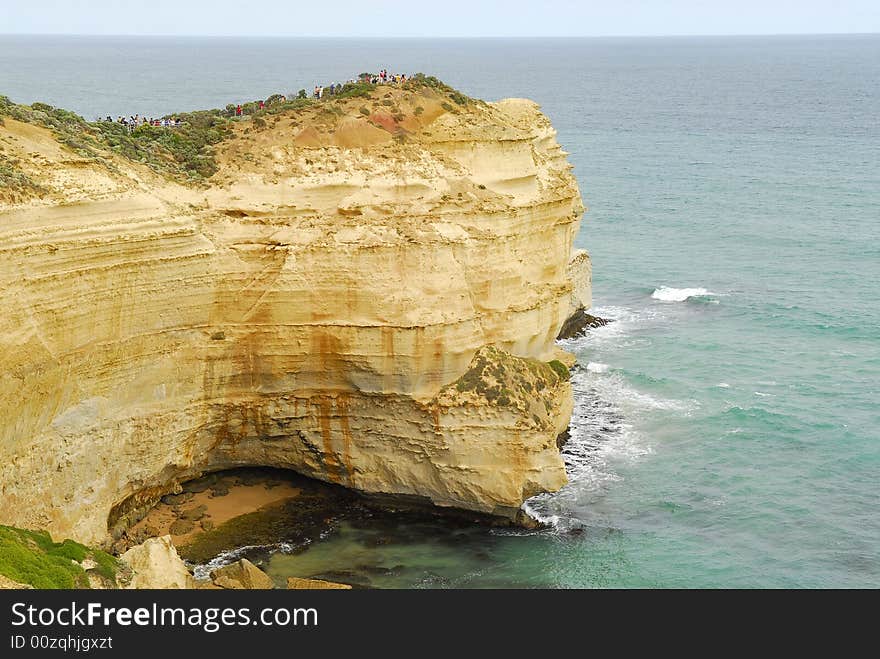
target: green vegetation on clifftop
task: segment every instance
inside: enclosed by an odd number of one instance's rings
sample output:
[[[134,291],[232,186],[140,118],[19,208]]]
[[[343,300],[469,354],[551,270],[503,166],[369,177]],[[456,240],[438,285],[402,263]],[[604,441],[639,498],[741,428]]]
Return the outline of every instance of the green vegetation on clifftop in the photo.
[[[0,118],[7,116],[17,120],[46,127],[52,130],[60,141],[82,157],[103,162],[112,168],[102,155],[103,150],[114,151],[130,160],[144,164],[164,175],[186,182],[196,182],[211,176],[217,168],[212,147],[230,135],[231,121],[219,110],[199,111],[174,115],[183,124],[173,129],[143,125],[131,131],[124,125],[113,122],[86,122],[80,115],[42,103],[35,103],[30,106],[14,104],[6,97],[0,95]]]
[[[181,123],[171,128],[140,125],[132,130],[120,123],[103,121],[89,122],[75,113],[40,102],[28,106],[14,103],[0,94],[0,126],[4,116],[51,129],[60,141],[83,158],[94,160],[114,169],[106,157],[106,151],[112,151],[134,162],[144,164],[160,174],[187,184],[198,184],[211,177],[218,169],[213,147],[233,135],[232,126],[239,120],[251,121],[254,128],[264,128],[266,117],[300,110],[318,103],[327,105],[327,110],[341,113],[336,102],[356,98],[371,98],[377,91],[390,89],[392,85],[378,85],[360,81],[343,84],[338,92],[318,100],[307,98],[303,89],[295,98],[273,93],[260,107],[260,100],[241,104],[242,118],[236,117],[237,105],[231,104],[222,109],[203,110],[169,115]],[[443,96],[442,106],[448,111],[455,111],[455,106],[466,106],[474,100],[432,76],[418,73],[398,87],[410,91],[429,91]],[[10,160],[0,158],[0,185],[19,192],[39,193],[42,189],[36,184]]]
[[[119,565],[117,559],[106,553],[69,540],[57,543],[44,531],[33,531],[0,525],[0,574],[22,584],[27,584],[39,589],[90,588],[88,576],[82,564],[87,558],[97,565],[90,570],[111,583],[115,583]]]

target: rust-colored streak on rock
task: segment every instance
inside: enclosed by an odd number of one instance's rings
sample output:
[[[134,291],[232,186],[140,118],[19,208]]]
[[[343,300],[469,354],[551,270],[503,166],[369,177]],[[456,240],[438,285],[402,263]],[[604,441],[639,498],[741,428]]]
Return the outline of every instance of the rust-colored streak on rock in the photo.
[[[432,358],[433,357],[430,371],[431,383],[434,385],[439,386],[443,384],[441,376],[444,370],[444,363],[445,359],[444,350],[444,343],[442,337],[436,337],[433,342]]]
[[[387,393],[393,392],[395,384],[395,342],[394,338],[395,328],[382,326],[381,331],[384,365],[384,391]]]
[[[340,484],[342,480],[340,473],[341,464],[337,455],[333,448],[331,422],[333,403],[331,398],[327,396],[318,396],[314,402],[314,410],[319,424],[322,439],[323,455],[322,457],[327,479],[334,483]]]
[[[442,434],[441,421],[441,411],[440,406],[435,403],[428,408],[432,419],[433,428],[434,432],[438,435]]]
[[[353,464],[351,455],[353,438],[349,420],[349,397],[345,394],[339,394],[336,399],[336,407],[339,418],[340,428],[343,442],[342,455],[342,462],[346,470],[347,484],[350,487],[356,487],[354,475],[355,471]]]

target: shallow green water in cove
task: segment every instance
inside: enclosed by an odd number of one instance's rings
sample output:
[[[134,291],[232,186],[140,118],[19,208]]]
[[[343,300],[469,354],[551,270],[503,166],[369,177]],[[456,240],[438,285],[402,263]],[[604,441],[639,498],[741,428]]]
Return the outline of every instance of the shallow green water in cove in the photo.
[[[87,115],[150,114],[217,106],[349,77],[369,68],[431,72],[473,96],[527,96],[540,102],[555,124],[591,208],[577,242],[593,254],[595,312],[616,322],[568,345],[582,365],[573,375],[577,399],[572,440],[566,450],[572,483],[560,493],[529,502],[532,509],[554,524],[554,531],[526,534],[403,525],[378,544],[369,531],[344,524],[297,555],[276,552],[266,565],[273,576],[327,574],[362,565],[371,585],[397,587],[880,586],[880,411],[880,299],[876,289],[880,268],[880,36],[842,37],[435,41],[18,39],[0,36],[0,91],[19,101],[47,100]]]

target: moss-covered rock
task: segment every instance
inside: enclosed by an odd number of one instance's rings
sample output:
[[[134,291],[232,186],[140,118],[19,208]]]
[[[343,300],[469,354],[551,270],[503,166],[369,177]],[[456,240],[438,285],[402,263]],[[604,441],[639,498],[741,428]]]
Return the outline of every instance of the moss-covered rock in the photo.
[[[557,360],[551,360],[548,364],[552,370],[556,373],[560,380],[565,380],[569,379],[570,375],[570,371],[561,361]]]
[[[440,405],[452,404],[463,396],[479,403],[481,399],[492,406],[514,408],[526,412],[537,426],[548,424],[557,386],[568,380],[569,372],[565,365],[556,360],[546,363],[535,359],[519,357],[493,346],[485,346],[476,353],[467,370],[460,378],[439,393],[437,399]]]

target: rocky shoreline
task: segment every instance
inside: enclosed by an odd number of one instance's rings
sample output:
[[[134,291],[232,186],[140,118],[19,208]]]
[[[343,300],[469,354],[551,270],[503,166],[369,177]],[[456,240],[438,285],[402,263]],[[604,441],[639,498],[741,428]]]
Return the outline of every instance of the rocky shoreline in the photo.
[[[187,566],[178,554],[169,535],[150,539],[130,549],[121,556],[120,560],[129,567],[132,576],[119,587],[131,589],[227,589],[240,590],[273,589],[277,586],[270,577],[247,559],[242,559],[210,571],[209,578],[195,579]],[[350,585],[315,579],[302,579],[291,576],[286,583],[287,589],[351,589]]]
[[[411,501],[393,497],[369,497],[287,471],[269,468],[242,468],[208,475],[182,484],[180,493],[166,495],[138,522],[123,532],[113,549],[124,561],[131,548],[150,546],[158,554],[155,558],[157,569],[171,575],[182,575],[181,564],[189,576],[173,578],[167,587],[225,587],[214,583],[217,571],[244,560],[255,569],[263,568],[277,552],[289,556],[320,550],[322,540],[339,533],[340,527],[362,529],[365,549],[404,544],[426,533],[418,530],[400,536],[399,527],[429,527],[438,534],[511,525],[509,521],[476,514],[471,511],[437,509],[418,500]],[[347,586],[370,587],[370,575],[380,568],[355,564],[331,572],[309,571],[293,576],[288,573],[273,575],[275,586],[282,587],[290,580],[298,588],[308,588],[311,579],[320,587],[325,583],[342,583]],[[155,583],[165,583],[157,574]]]
[[[121,536],[113,545],[113,553],[120,553],[149,538],[170,535],[176,547],[183,547],[203,533],[213,531],[217,526],[237,517],[281,501],[298,498],[304,487],[312,486],[307,479],[297,477],[293,473],[274,469],[239,469],[207,475],[182,484],[178,493],[164,495],[141,519],[122,532]],[[330,497],[330,487],[326,493]]]

